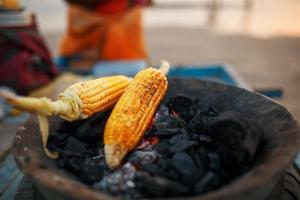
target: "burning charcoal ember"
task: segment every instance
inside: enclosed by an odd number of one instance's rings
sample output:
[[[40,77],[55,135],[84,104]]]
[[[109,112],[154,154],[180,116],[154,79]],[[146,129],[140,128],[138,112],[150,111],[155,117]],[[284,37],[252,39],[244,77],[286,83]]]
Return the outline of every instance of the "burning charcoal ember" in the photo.
[[[171,163],[172,165],[181,175],[186,176],[192,176],[194,173],[195,175],[196,167],[196,166],[193,160],[190,155],[184,152],[180,152],[173,155]]]
[[[131,189],[135,187],[135,183],[133,182],[136,171],[135,167],[131,164],[128,161],[126,164],[121,167],[121,168],[106,176],[104,176],[102,180],[98,183],[94,185],[94,188],[103,191],[107,192],[113,195],[120,195],[121,193],[125,193],[126,191]]]
[[[213,189],[216,189],[220,184],[220,179],[217,175],[212,172],[208,172],[195,186],[194,190],[194,194],[202,194],[209,191]]]
[[[80,176],[80,179],[84,182],[88,184],[92,184],[93,183],[101,180],[104,174],[105,166],[103,165],[99,165],[99,162],[90,158],[86,158],[84,162],[82,168]]]
[[[146,165],[152,163],[153,163],[159,158],[159,154],[155,151],[135,151],[129,155],[128,160],[130,162],[134,164],[135,165]]]
[[[138,189],[142,191],[143,191],[147,198],[148,197],[176,197],[185,195],[189,193],[189,189],[185,186],[178,182],[172,181],[165,178],[150,175],[146,173],[137,173],[135,177],[136,184]]]
[[[191,107],[193,102],[192,101],[190,98],[183,96],[177,96],[169,102],[169,110],[174,113],[173,114],[177,115],[186,121],[189,121],[193,114],[193,111]]]

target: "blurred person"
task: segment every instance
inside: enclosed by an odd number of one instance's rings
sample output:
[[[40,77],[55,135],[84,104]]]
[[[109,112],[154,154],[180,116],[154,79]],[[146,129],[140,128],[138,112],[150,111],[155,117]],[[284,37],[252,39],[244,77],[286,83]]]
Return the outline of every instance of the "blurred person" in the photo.
[[[79,58],[79,60],[88,61],[84,64],[90,65],[100,60],[123,60],[146,59],[147,57],[144,41],[143,32],[141,21],[141,5],[147,5],[152,2],[145,0],[130,1],[126,0],[67,0],[68,6],[68,22],[67,29],[62,38],[59,50],[59,55],[62,57],[60,65],[69,65],[74,57]]]
[[[39,34],[34,14],[26,10],[19,4],[18,0],[0,0],[0,86],[6,86],[20,94],[26,95],[33,90],[48,83],[57,75],[57,71],[52,61],[50,53],[47,48],[41,35]]]

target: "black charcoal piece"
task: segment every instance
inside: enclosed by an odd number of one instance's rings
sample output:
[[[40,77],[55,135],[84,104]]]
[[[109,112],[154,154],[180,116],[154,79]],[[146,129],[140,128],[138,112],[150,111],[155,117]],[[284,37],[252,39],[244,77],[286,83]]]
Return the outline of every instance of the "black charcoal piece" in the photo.
[[[71,122],[67,121],[63,121],[59,128],[55,131],[58,133],[67,133],[71,134],[86,120],[76,120]]]
[[[76,174],[79,174],[82,169],[83,165],[84,159],[80,157],[73,157],[69,159],[68,160],[66,164],[66,167],[72,172]]]
[[[193,110],[191,108],[192,104],[192,100],[190,98],[183,96],[177,96],[169,102],[169,108],[170,112],[174,112],[180,116],[180,117],[186,121],[190,120],[193,114]]]
[[[196,149],[192,154],[197,165],[199,166],[203,166],[204,169],[209,167],[209,160],[207,155],[207,151],[202,147],[203,148]]]
[[[140,167],[141,171],[144,171],[149,173],[155,175],[163,176],[164,174],[163,169],[158,165],[154,163],[150,164],[148,164],[142,165]]]
[[[106,122],[106,118],[108,118],[102,113],[97,113],[87,119],[78,127],[76,131],[73,132],[73,136],[79,140],[83,142],[89,143],[93,143],[97,142],[99,143],[102,139],[104,125],[102,124]]]
[[[74,152],[79,153],[84,153],[86,150],[86,144],[83,143],[74,138],[75,137],[70,136],[68,139],[68,140],[64,149],[66,151]]]
[[[185,151],[189,149],[194,146],[198,145],[198,142],[189,140],[182,140],[184,141],[180,141],[176,143],[174,143],[171,147],[170,145],[169,152],[172,153],[173,153]]]
[[[168,140],[170,144],[175,144],[179,142],[187,142],[190,138],[185,129],[177,129],[183,134],[178,134],[173,136]]]
[[[210,127],[214,119],[214,117],[209,116],[205,114],[205,112],[199,109],[197,109],[197,110],[192,118],[189,122],[189,126],[196,132],[203,133],[201,134],[206,134],[210,133]]]
[[[236,163],[248,162],[253,159],[260,144],[263,134],[261,128],[257,126],[254,122],[249,119],[247,119],[241,114],[237,112],[231,111],[220,113],[212,125],[212,132],[213,130],[212,138],[222,146],[226,151],[227,149],[228,154],[236,158]]]
[[[209,191],[213,189],[216,189],[220,184],[220,178],[216,174],[212,172],[209,172],[195,185],[194,190],[194,194],[195,194],[199,195]]]
[[[170,136],[182,133],[183,132],[187,132],[183,129],[179,128],[169,128],[165,129],[158,129],[156,132],[155,131],[153,135],[160,136]]]
[[[81,172],[80,179],[84,182],[88,184],[91,184],[101,180],[104,174],[104,166],[99,165],[99,162],[96,161],[90,158],[86,158],[83,164],[83,166]]]
[[[184,152],[181,152],[174,154],[172,158],[172,162],[171,162],[173,167],[184,176],[190,176],[194,174],[196,169],[196,168],[195,164],[193,160],[190,156],[190,155]]]
[[[155,125],[155,127],[157,130],[166,129],[168,128],[168,124],[170,123],[167,122],[156,122]]]
[[[156,176],[152,176],[146,173],[137,173],[135,177],[135,180],[137,184],[137,187],[141,190],[149,197],[172,197],[184,195],[189,193],[189,189],[185,186],[178,182],[176,182],[169,180],[168,179]]]
[[[62,155],[60,155],[58,159],[56,161],[57,166],[60,168],[64,168],[65,167],[67,162],[68,162],[69,158]]]
[[[155,151],[138,151],[136,150],[129,155],[128,160],[130,162],[133,164],[138,165],[136,164],[142,165],[151,164],[149,163],[154,163],[159,157],[158,153]]]
[[[56,134],[51,134],[49,137],[48,143],[47,144],[47,148],[52,151],[56,151],[57,149],[62,148],[66,145],[67,141],[70,136],[70,134],[66,133],[54,133]]]
[[[200,142],[208,143],[211,142],[211,138],[207,135],[204,135],[192,133],[191,135],[190,133],[190,139]]]
[[[169,140],[161,140],[159,143],[153,146],[153,149],[157,151],[158,153],[163,154],[167,154],[169,153],[170,145],[168,141]]]
[[[216,153],[208,153],[209,165],[209,166],[212,171],[219,172],[219,171],[221,167],[221,163],[219,155]]]

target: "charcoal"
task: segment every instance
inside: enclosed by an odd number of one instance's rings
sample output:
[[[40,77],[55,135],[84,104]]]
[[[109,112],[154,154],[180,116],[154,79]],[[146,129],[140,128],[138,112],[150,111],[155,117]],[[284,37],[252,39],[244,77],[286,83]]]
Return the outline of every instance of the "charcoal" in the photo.
[[[181,152],[174,154],[172,158],[172,162],[171,162],[173,167],[179,172],[183,175],[186,176],[190,176],[194,174],[196,169],[196,168],[195,164],[193,160],[190,156],[190,155],[184,152]]]
[[[183,129],[177,128],[169,128],[165,129],[158,129],[154,134],[154,135],[159,136],[170,136],[179,134],[183,132],[183,131],[187,132]]]
[[[172,181],[165,178],[160,177],[156,176],[150,176],[149,174],[145,173],[137,173],[135,177],[135,180],[137,183],[138,188],[144,192],[148,197],[172,197],[181,196],[189,193],[189,189],[185,186],[177,182]]]
[[[178,96],[170,100],[170,104],[160,106],[154,118],[154,124],[147,131],[139,144],[124,160],[124,164],[114,171],[110,170],[106,164],[104,155],[103,132],[110,111],[103,113],[98,113],[86,119],[72,122],[63,122],[60,127],[55,133],[51,133],[47,147],[57,152],[61,155],[56,161],[57,166],[66,170],[85,183],[102,192],[128,199],[141,199],[149,197],[172,197],[198,195],[211,191],[232,180],[236,177],[246,172],[251,166],[256,155],[257,149],[260,145],[263,133],[259,127],[249,119],[234,111],[218,112],[225,109],[218,107],[215,99],[208,96],[197,99],[190,99],[184,96]]]
[[[213,171],[218,172],[220,170],[221,166],[220,158],[218,154],[216,153],[208,153],[209,165],[210,169]]]
[[[85,155],[87,156],[87,155],[91,157],[98,156],[99,154],[99,148],[91,148],[87,147],[85,151]]]
[[[202,142],[207,143],[211,142],[211,138],[207,135],[194,134],[190,134],[190,138],[193,140],[197,141],[198,142]]]
[[[91,184],[100,180],[101,180],[104,174],[104,166],[99,165],[99,162],[96,161],[90,158],[86,158],[83,164],[81,173],[80,178],[82,181],[88,184]]]
[[[159,143],[153,146],[153,149],[157,151],[158,153],[163,154],[167,154],[169,153],[170,145],[168,141],[169,140],[161,140]]]
[[[224,150],[226,150],[228,156],[232,156],[236,163],[248,162],[253,159],[260,143],[261,143],[261,139],[263,134],[260,128],[253,122],[250,123],[250,120],[245,118],[244,116],[237,112],[231,111],[226,111],[228,112],[221,113],[213,124],[212,127],[213,132],[212,136],[214,140],[220,143],[220,146],[224,146]]]
[[[202,194],[211,190],[217,188],[217,187],[220,183],[220,179],[216,174],[212,172],[209,172],[195,185],[194,190],[194,194],[198,194],[196,195]]]
[[[83,142],[90,143],[95,143],[95,141],[101,142],[100,141],[102,140],[103,128],[103,123],[105,123],[106,119],[105,115],[102,113],[97,113],[95,114],[84,121],[81,125],[81,126],[76,129],[77,130],[73,132],[73,136],[77,139]]]
[[[128,162],[125,164],[119,169],[108,175],[104,176],[100,182],[96,183],[93,187],[96,189],[104,191],[109,193],[113,195],[117,195],[126,191],[134,187],[135,187],[135,183],[133,182],[135,175],[136,169]]]
[[[80,170],[81,172],[83,166],[82,165],[84,161],[85,160],[81,157],[73,157],[69,159],[68,160],[66,164],[66,167],[72,172],[76,174],[80,173]]]
[[[58,159],[56,161],[57,166],[60,168],[64,168],[66,165],[69,159],[69,158],[66,157],[62,155],[60,155]]]
[[[56,134],[51,134],[49,137],[48,143],[47,144],[47,148],[51,151],[55,151],[60,148],[63,148],[66,144],[68,140],[68,139],[70,136],[70,134],[66,133],[54,133]]]
[[[213,117],[206,115],[207,114],[203,111],[198,109],[195,113],[191,120],[189,122],[189,126],[196,132],[198,132],[204,134],[210,133],[210,129],[212,122],[214,119]]]
[[[196,145],[198,145],[198,142],[189,140],[183,140],[185,141],[180,141],[172,145],[169,149],[170,153],[173,153],[185,151]]]
[[[156,122],[155,125],[156,130],[167,129],[169,124],[168,122]]]
[[[168,116],[169,114],[169,110],[165,105],[161,105],[158,110],[155,116],[155,121],[160,121],[160,117],[163,116]]]
[[[179,115],[180,117],[186,121],[189,121],[193,114],[193,110],[191,108],[193,102],[192,101],[190,98],[183,96],[177,96],[169,102],[169,107],[170,111],[172,111]]]
[[[208,168],[209,164],[209,160],[207,154],[208,154],[204,148],[203,147],[199,149],[196,149],[192,154],[196,163],[199,168],[199,166],[201,167],[202,165],[203,169]]]
[[[67,133],[71,134],[86,120],[76,120],[71,122],[67,121],[63,121],[59,128],[55,131],[58,133]]]
[[[67,151],[69,151],[79,153],[84,153],[86,149],[86,144],[81,142],[74,138],[75,137],[70,136],[68,139],[68,140],[64,149]]]
[[[178,129],[181,130],[182,134],[178,134],[174,136],[173,136],[168,140],[170,144],[174,144],[183,142],[187,142],[188,141],[190,137],[189,136],[185,130],[186,129]]]
[[[152,164],[145,164],[140,166],[140,168],[141,170],[149,173],[152,174],[163,176],[164,174],[164,172],[162,168],[158,165],[154,163],[150,163]]]
[[[192,127],[188,125],[188,123],[179,117],[175,118],[177,119],[177,123],[179,127],[186,129],[188,132],[192,132],[194,130],[191,128]]]
[[[157,152],[155,151],[134,151],[133,154],[132,152],[128,158],[128,161],[136,165],[138,164],[140,165],[144,165],[149,164],[155,162],[158,158],[159,156]]]

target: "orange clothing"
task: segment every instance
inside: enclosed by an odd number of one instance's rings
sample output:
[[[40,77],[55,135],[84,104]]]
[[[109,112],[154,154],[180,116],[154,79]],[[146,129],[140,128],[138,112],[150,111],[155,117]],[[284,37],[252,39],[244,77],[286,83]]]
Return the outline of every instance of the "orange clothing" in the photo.
[[[75,55],[79,55],[83,58],[94,60],[109,60],[132,59],[146,59],[146,53],[144,47],[144,41],[141,23],[141,7],[134,7],[121,14],[101,14],[98,12],[93,12],[82,7],[70,4],[68,12],[68,27],[62,39],[59,51],[60,55],[68,57]]]

